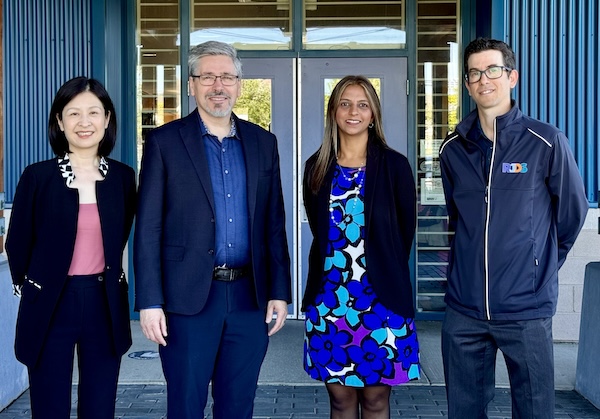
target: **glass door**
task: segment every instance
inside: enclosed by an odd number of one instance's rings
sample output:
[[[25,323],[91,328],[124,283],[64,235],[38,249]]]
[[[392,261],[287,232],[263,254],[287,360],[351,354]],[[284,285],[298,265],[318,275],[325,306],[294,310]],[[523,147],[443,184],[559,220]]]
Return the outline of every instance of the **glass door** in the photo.
[[[292,263],[292,278],[295,284],[297,280],[294,267],[297,259],[295,227],[296,223],[295,210],[297,203],[296,179],[297,169],[295,131],[295,123],[296,109],[295,105],[296,89],[294,77],[294,70],[295,60],[290,58],[242,58],[242,65],[243,73],[241,95],[238,99],[233,111],[239,118],[252,122],[275,134],[278,140],[278,147],[280,159],[280,168],[285,209],[288,247]],[[289,309],[289,317],[296,317],[297,287],[293,286],[293,302]],[[188,101],[190,112],[196,109],[195,97],[189,96]]]
[[[234,111],[239,117],[260,125],[277,136],[280,161],[280,168],[286,218],[286,228],[289,251],[292,263],[292,278],[295,284],[297,280],[294,268],[297,259],[296,252],[295,218],[294,214],[297,204],[295,187],[297,170],[296,159],[295,122],[296,111],[295,102],[296,92],[294,78],[294,59],[288,58],[242,58],[243,68],[242,93],[236,104]],[[296,287],[293,287],[293,304],[288,308],[290,317],[297,318],[296,303],[297,298]]]
[[[401,57],[390,58],[354,59],[339,58],[331,59],[313,58],[301,60],[299,83],[300,110],[299,155],[298,188],[300,192],[304,163],[320,146],[323,134],[326,103],[333,88],[340,79],[349,74],[362,74],[369,78],[378,91],[382,105],[384,128],[388,145],[406,156],[408,147],[407,128],[407,58]],[[298,225],[299,247],[299,255],[297,292],[299,296],[303,295],[308,267],[308,255],[312,238],[304,210],[302,198],[299,198],[299,221]]]

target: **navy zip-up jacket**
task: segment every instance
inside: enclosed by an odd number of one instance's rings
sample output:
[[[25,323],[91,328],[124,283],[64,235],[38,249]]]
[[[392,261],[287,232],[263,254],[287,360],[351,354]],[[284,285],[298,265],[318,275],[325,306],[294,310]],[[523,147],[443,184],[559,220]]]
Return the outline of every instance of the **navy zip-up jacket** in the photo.
[[[582,180],[565,135],[555,127],[523,115],[514,102],[511,111],[495,119],[494,139],[489,173],[485,174],[486,156],[478,145],[467,138],[467,134],[478,120],[477,110],[470,113],[444,141],[440,148],[441,171],[451,231],[455,233],[452,240],[447,274],[448,286],[445,301],[452,308],[470,317],[486,320],[525,320],[550,317],[555,313],[558,294],[558,272],[583,225],[589,207]]]

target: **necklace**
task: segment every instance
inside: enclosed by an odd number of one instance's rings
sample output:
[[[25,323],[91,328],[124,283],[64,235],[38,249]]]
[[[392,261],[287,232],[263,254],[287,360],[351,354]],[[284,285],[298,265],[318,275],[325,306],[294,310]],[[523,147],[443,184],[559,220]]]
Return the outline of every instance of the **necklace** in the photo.
[[[349,199],[353,199],[353,203],[350,211],[344,213],[342,205],[339,201],[334,201],[334,186],[336,182],[332,181],[329,203],[330,218],[334,224],[338,226],[343,222],[349,222],[355,214],[354,212],[356,208],[359,198],[360,192],[364,184],[365,172],[366,167],[364,165],[356,169],[349,169],[354,172],[350,177],[346,176],[344,169],[338,163],[337,169],[345,181],[349,183],[348,188],[349,189],[343,190],[343,194],[335,197],[342,199],[345,195]],[[341,217],[340,220],[336,220],[336,208]]]
[[[365,168],[365,162],[363,162],[359,167],[355,169],[350,169],[355,171],[353,174],[349,179],[346,175],[339,163],[336,163],[338,169],[342,175],[344,179],[348,182],[352,182],[353,180],[357,179],[361,172],[363,172]]]

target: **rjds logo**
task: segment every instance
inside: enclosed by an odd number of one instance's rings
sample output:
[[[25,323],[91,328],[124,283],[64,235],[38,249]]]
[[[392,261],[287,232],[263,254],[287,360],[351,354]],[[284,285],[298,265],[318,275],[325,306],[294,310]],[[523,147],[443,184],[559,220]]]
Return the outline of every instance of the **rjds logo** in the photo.
[[[528,170],[527,163],[502,163],[502,173],[526,173]]]

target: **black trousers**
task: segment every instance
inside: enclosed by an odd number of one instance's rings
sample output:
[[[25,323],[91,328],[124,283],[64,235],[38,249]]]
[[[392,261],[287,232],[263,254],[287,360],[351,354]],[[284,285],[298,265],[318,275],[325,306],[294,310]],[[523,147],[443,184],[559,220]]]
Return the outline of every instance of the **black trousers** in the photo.
[[[69,277],[53,316],[40,358],[35,367],[29,369],[31,407],[33,419],[69,419],[71,409],[71,390],[75,347],[77,349],[79,378],[77,414],[79,419],[114,419],[117,382],[121,357],[115,356],[109,311],[102,274],[90,275]]]
[[[495,373],[496,357],[498,349],[504,354],[510,381],[512,404],[512,419],[554,419],[555,394],[554,383],[554,367],[552,329],[552,318],[508,321],[497,320],[487,321],[472,318],[447,307],[442,329],[442,352],[447,392],[449,419],[487,419],[487,407],[495,393]]]
[[[257,308],[252,278],[244,278],[231,282],[224,282],[213,280],[207,304],[199,314],[189,316],[167,313],[167,347],[159,347],[167,388],[167,418],[172,419],[202,419],[207,401],[209,383],[212,379],[213,415],[214,419],[251,419],[259,372],[268,346],[267,325],[265,321],[265,310]]]

